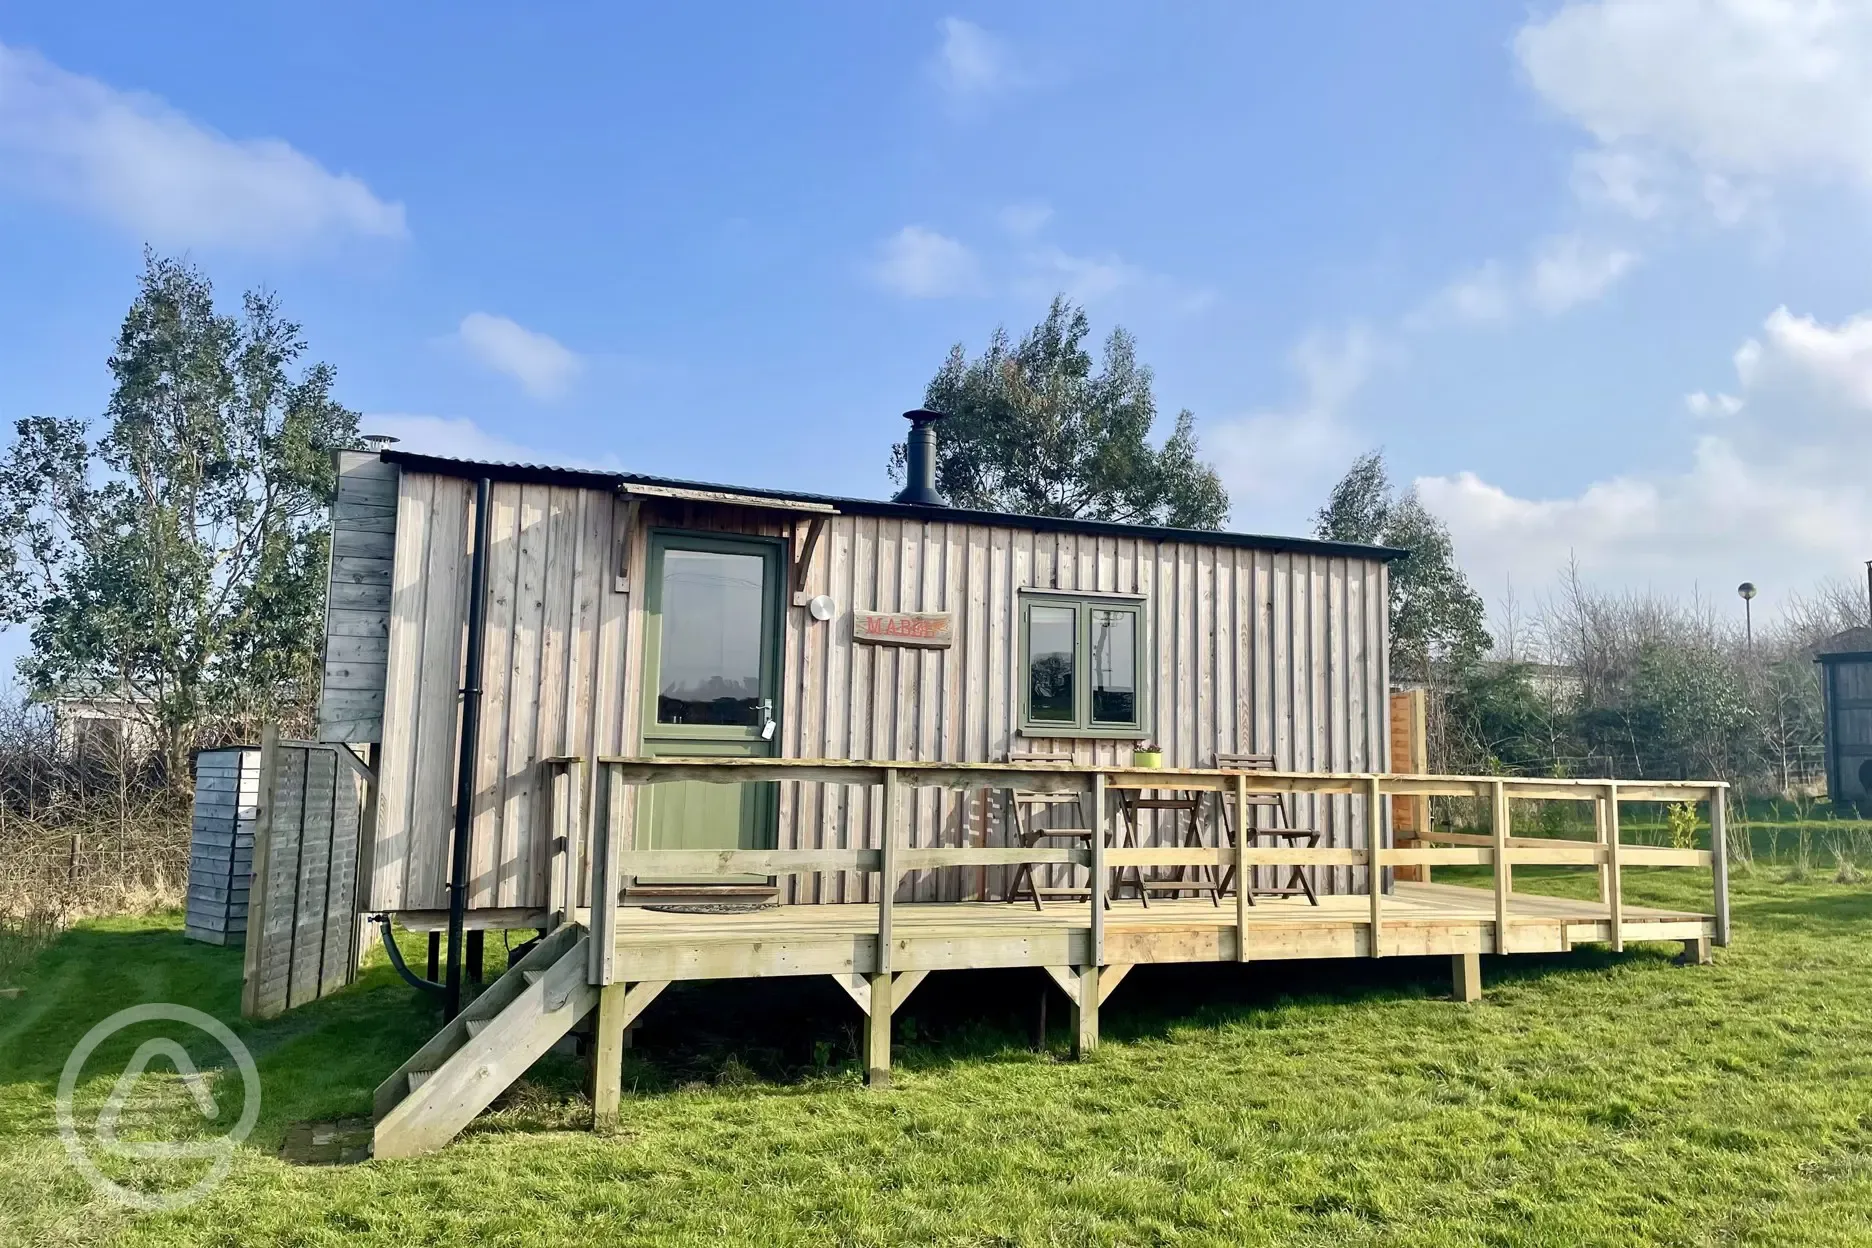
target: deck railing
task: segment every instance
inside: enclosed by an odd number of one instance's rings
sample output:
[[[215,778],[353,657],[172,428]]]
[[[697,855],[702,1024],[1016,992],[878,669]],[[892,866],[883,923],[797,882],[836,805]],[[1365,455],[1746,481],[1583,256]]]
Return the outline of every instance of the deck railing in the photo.
[[[1623,949],[1623,867],[1709,867],[1713,876],[1714,944],[1729,944],[1724,783],[1711,781],[1632,781],[1171,769],[1085,768],[1067,765],[837,761],[801,759],[606,758],[595,759],[588,787],[583,759],[547,759],[555,857],[553,909],[567,917],[578,909],[581,884],[588,892],[592,983],[612,984],[620,892],[625,878],[788,876],[845,872],[877,875],[877,970],[889,974],[896,887],[906,872],[956,867],[1068,865],[1090,869],[1089,925],[1094,966],[1105,963],[1105,921],[1114,869],[1202,866],[1234,870],[1237,957],[1248,958],[1251,868],[1263,866],[1366,867],[1370,955],[1379,957],[1387,910],[1383,868],[1405,866],[1483,866],[1491,868],[1496,952],[1511,952],[1510,903],[1515,865],[1597,866],[1614,950]],[[882,789],[882,842],[877,849],[751,850],[636,850],[622,844],[627,788],[682,781],[717,783],[791,782],[870,786]],[[1260,846],[1241,834],[1233,846],[1116,847],[1107,845],[1108,808],[1114,791],[1172,789],[1232,794],[1243,812],[1251,795],[1342,794],[1363,796],[1367,845],[1359,847]],[[1080,797],[1095,829],[1090,847],[913,847],[903,844],[900,791],[925,787],[965,791],[989,788]],[[1488,803],[1490,832],[1487,836],[1427,830],[1412,835],[1427,846],[1395,847],[1385,844],[1387,796],[1476,798]],[[1621,837],[1619,809],[1623,802],[1708,802],[1710,850],[1627,844]],[[1511,802],[1517,798],[1592,802],[1596,838],[1590,842],[1511,835]],[[592,847],[589,865],[578,859],[584,841]]]

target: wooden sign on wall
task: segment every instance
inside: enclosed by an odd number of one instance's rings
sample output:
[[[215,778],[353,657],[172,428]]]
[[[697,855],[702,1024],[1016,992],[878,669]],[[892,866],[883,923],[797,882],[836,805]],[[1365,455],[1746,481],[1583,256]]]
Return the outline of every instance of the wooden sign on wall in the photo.
[[[953,620],[949,613],[891,613],[856,611],[853,617],[853,636],[855,641],[872,644],[940,648],[953,645]]]

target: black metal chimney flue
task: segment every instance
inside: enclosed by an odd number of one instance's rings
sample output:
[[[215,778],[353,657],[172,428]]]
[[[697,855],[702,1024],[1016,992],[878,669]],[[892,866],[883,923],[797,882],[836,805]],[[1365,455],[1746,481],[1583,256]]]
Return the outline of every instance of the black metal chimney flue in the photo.
[[[941,507],[946,504],[936,488],[936,445],[935,422],[945,418],[945,413],[924,409],[915,409],[902,414],[913,424],[906,443],[906,481],[904,489],[893,498],[895,502]]]

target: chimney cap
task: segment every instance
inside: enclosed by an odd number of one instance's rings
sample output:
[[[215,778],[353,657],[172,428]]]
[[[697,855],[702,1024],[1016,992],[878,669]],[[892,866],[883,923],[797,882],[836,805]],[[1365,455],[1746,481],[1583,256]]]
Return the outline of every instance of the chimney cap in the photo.
[[[915,424],[922,424],[937,420],[946,419],[949,414],[935,410],[919,408],[903,412],[904,418]]]
[[[389,446],[400,441],[397,437],[385,434],[363,434],[360,439],[372,449],[380,452]]]

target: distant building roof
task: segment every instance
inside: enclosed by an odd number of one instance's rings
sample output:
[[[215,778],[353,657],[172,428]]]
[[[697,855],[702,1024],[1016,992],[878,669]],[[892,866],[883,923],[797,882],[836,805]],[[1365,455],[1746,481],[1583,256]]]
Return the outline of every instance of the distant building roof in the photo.
[[[1847,629],[1827,639],[1816,648],[1816,658],[1820,661],[1855,656],[1872,656],[1872,627],[1857,626]]]

